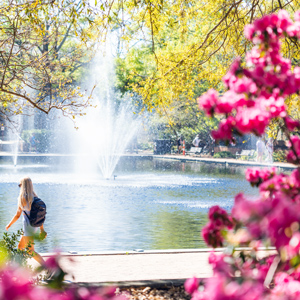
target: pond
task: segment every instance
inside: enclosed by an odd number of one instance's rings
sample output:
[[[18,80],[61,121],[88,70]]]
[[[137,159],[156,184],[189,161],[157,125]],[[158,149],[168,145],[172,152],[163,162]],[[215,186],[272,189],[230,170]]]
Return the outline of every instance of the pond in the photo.
[[[255,197],[258,193],[257,189],[251,188],[244,178],[245,169],[239,168],[231,168],[209,164],[156,159],[128,159],[122,158],[115,171],[115,180],[106,180],[102,178],[100,172],[90,173],[76,171],[73,164],[64,164],[60,163],[48,165],[20,165],[15,168],[10,165],[0,165],[0,231],[1,237],[5,230],[5,226],[13,216],[17,207],[17,199],[19,191],[18,185],[20,178],[27,175],[32,178],[37,195],[47,203],[47,217],[45,225],[48,236],[44,242],[36,244],[37,250],[41,252],[52,252],[55,248],[64,251],[130,251],[134,249],[154,250],[159,249],[174,249],[201,248],[206,247],[200,234],[201,228],[206,224],[208,208],[214,205],[219,205],[228,210],[232,208],[234,196],[239,192],[243,192],[250,197]],[[10,228],[10,232],[15,232],[22,227],[20,219]]]

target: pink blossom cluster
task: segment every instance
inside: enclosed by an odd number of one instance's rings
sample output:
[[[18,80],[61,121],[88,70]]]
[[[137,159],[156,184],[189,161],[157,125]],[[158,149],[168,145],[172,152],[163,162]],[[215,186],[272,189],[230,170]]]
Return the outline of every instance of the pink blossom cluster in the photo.
[[[232,140],[234,131],[240,134],[254,133],[259,136],[262,135],[272,119],[280,117],[283,118],[287,117],[286,109],[284,101],[286,97],[291,95],[300,91],[300,67],[296,67],[292,70],[290,60],[283,57],[280,52],[281,46],[280,39],[285,35],[292,37],[300,38],[300,30],[299,11],[295,15],[295,21],[293,22],[286,11],[282,10],[277,14],[267,15],[250,25],[246,26],[245,30],[246,38],[253,42],[255,46],[246,56],[246,67],[242,67],[241,62],[239,58],[233,63],[228,73],[224,76],[223,81],[228,90],[223,95],[219,96],[217,91],[210,90],[198,99],[199,105],[210,117],[215,114],[223,114],[225,118],[221,122],[218,130],[212,132],[214,139],[221,139]]]
[[[192,295],[192,300],[246,300],[250,299],[257,300],[297,300],[300,296],[300,280],[295,277],[293,273],[287,274],[286,269],[287,263],[280,266],[281,271],[275,274],[274,279],[272,284],[272,288],[266,285],[266,280],[277,257],[273,255],[268,257],[259,259],[251,254],[245,257],[234,259],[230,256],[222,253],[216,254],[212,252],[209,258],[209,262],[213,269],[214,276],[201,282],[198,278],[191,278],[185,282],[185,288],[188,293]]]
[[[293,131],[296,129],[300,129],[300,122],[292,119],[288,117],[287,116],[284,120],[288,131],[292,132]]]
[[[300,199],[300,176],[299,169],[295,169],[290,175],[278,174],[280,175],[273,175],[268,179],[261,177],[261,183],[259,187],[260,191],[260,198],[256,200],[247,200],[243,194],[237,194],[231,214],[235,221],[244,225],[248,232],[249,240],[262,240],[269,242],[277,248],[279,252],[284,251],[294,234],[298,232],[300,227],[300,215],[299,211]],[[268,174],[263,172],[262,175]],[[252,172],[248,171],[248,175]],[[269,174],[272,174],[271,170]]]
[[[300,139],[299,135],[300,122],[287,117],[284,101],[286,97],[300,91],[300,68],[296,67],[292,71],[290,61],[280,55],[280,38],[286,36],[300,39],[300,12],[295,13],[294,22],[285,11],[265,16],[245,28],[245,36],[256,45],[246,56],[247,67],[243,68],[239,58],[234,62],[229,72],[223,79],[228,90],[220,98],[216,91],[210,90],[199,98],[199,104],[211,117],[216,113],[225,115],[217,130],[212,135],[217,139],[232,140],[234,131],[240,134],[251,133],[262,135],[273,118],[282,118],[290,144],[287,159],[298,166],[291,174],[277,174],[275,168],[268,170],[256,168],[247,170],[246,177],[250,184],[259,188],[259,197],[255,200],[249,200],[241,193],[236,195],[231,215],[217,206],[209,209],[209,221],[202,231],[203,238],[209,246],[218,247],[228,243],[232,247],[248,245],[250,251],[240,251],[240,255],[231,249],[230,254],[211,254],[209,261],[215,274],[204,282],[194,278],[186,282],[186,289],[192,296],[193,300],[253,299],[258,300],[300,299]],[[276,254],[262,259],[257,256],[258,247],[264,245],[274,246]]]
[[[300,138],[297,136],[292,136],[290,137],[290,141],[289,143],[290,149],[287,155],[287,160],[292,163],[299,164],[300,160],[299,161],[300,155]]]
[[[297,300],[300,296],[300,282],[293,277],[285,272],[276,273],[274,280],[274,287],[271,289],[266,288],[260,281],[256,281],[255,277],[251,278],[239,277],[240,278],[222,276],[222,274],[218,273],[213,277],[205,281],[205,290],[201,290],[201,286],[193,290],[191,300],[269,300]],[[260,269],[253,268],[255,269],[251,269],[251,274],[260,273]],[[259,268],[264,265],[257,264]],[[262,274],[266,275],[266,272],[262,271]]]
[[[246,180],[250,182],[252,186],[258,186],[263,182],[273,177],[276,173],[276,168],[266,169],[254,168],[250,168],[252,169],[247,169],[245,174]]]
[[[218,206],[214,206],[210,208],[208,218],[209,216],[209,221],[204,227],[202,231],[202,235],[206,243],[211,246],[215,248],[216,247],[221,247],[223,246],[224,238],[222,235],[222,231],[226,229],[229,229],[233,227],[233,222],[231,218],[225,210]]]
[[[30,300],[35,300],[39,299],[48,300],[109,300],[125,300],[125,296],[115,296],[115,288],[89,288],[72,286],[63,290],[56,290],[51,288],[36,286],[30,278],[32,278],[32,274],[28,270],[15,266],[8,265],[4,267],[0,268],[0,299],[7,300],[19,300],[23,299]]]
[[[186,291],[192,295],[192,300],[202,300],[233,299],[237,300],[260,299],[264,299],[269,294],[269,290],[265,285],[265,279],[273,262],[275,257],[271,256],[266,258],[258,259],[249,255],[246,260],[240,257],[234,260],[232,256],[221,253],[216,253],[212,252],[209,258],[209,262],[212,267],[214,276],[205,280],[202,282],[196,278],[192,278],[186,281],[185,286]]]

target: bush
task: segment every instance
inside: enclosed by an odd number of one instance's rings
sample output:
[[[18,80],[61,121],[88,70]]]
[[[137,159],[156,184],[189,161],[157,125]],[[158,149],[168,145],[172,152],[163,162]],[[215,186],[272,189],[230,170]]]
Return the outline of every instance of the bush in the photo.
[[[0,241],[0,262],[4,260],[12,261],[17,263],[22,266],[26,266],[26,260],[31,257],[33,255],[29,253],[29,249],[27,248],[24,250],[18,250],[17,245],[22,234],[23,234],[22,230],[20,230],[15,234],[16,233],[9,234],[5,232],[3,235],[2,239]]]
[[[278,150],[274,152],[273,155],[273,160],[276,162],[286,162],[286,157],[287,151],[283,150]]]
[[[229,151],[222,151],[215,153],[213,157],[216,158],[235,158],[235,155],[233,154]]]
[[[153,150],[153,143],[149,142],[145,142],[143,143],[138,143],[138,149],[143,150]]]

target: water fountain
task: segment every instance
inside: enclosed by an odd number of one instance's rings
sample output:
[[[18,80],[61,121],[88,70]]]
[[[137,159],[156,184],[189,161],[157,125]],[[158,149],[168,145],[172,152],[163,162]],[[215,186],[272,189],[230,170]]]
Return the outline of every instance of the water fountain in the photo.
[[[8,135],[9,139],[8,143],[9,143],[11,149],[11,153],[14,167],[18,166],[17,165],[18,160],[19,148],[21,138],[20,135],[22,124],[22,115],[20,114],[13,118],[13,122],[11,123],[12,127],[10,129],[9,127]]]
[[[103,175],[107,179],[111,177],[116,166],[119,160],[121,155],[125,152],[126,147],[131,139],[136,134],[139,124],[139,120],[132,118],[131,113],[130,106],[123,104],[117,111],[114,115],[111,105],[111,101],[109,100],[106,105],[102,107],[102,111],[100,112],[102,124],[100,125],[104,130],[100,131],[98,137],[99,139],[96,148],[97,161]]]
[[[15,140],[13,144],[11,144],[13,157],[13,164],[15,168],[17,165],[18,154],[19,142],[20,139],[18,135],[17,134],[17,139]]]
[[[95,164],[96,161],[101,172],[104,178],[108,179],[112,177],[115,168],[120,158],[124,153],[128,144],[137,132],[141,124],[140,117],[134,113],[132,102],[130,98],[121,98],[114,94],[110,83],[114,74],[112,59],[108,55],[104,56],[99,53],[94,60],[93,65],[90,71],[90,75],[87,81],[92,84],[96,84],[96,88],[93,95],[93,105],[95,106],[88,110],[86,116],[82,117],[78,122],[78,127],[77,142],[74,143],[75,148],[78,149],[78,153],[85,156],[85,160],[84,167],[86,168],[88,164]]]

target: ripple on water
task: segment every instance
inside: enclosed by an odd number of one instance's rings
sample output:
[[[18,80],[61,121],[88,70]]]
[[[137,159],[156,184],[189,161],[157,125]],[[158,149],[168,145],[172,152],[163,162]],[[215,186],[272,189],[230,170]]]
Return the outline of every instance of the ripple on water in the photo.
[[[33,167],[28,166],[15,169],[11,167],[0,167],[0,235],[4,232],[5,225],[11,218],[15,212],[19,190],[16,184],[22,176],[28,175],[32,178],[37,194],[46,202],[48,212],[45,226],[48,233],[46,242],[37,247],[41,251],[51,251],[58,246],[61,250],[88,251],[99,251],[145,249],[197,248],[205,246],[199,233],[207,218],[207,210],[213,205],[219,205],[229,211],[233,203],[234,195],[241,191],[250,194],[255,194],[248,183],[240,176],[228,176],[224,174],[218,175],[181,171],[180,164],[176,163],[174,169],[168,168],[167,172],[163,165],[158,164],[151,166],[152,170],[146,170],[141,167],[134,170],[119,170],[116,179],[106,180],[98,174],[71,173],[65,167],[60,170],[54,170],[46,166]],[[22,222],[18,221],[13,230],[20,228]]]

